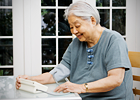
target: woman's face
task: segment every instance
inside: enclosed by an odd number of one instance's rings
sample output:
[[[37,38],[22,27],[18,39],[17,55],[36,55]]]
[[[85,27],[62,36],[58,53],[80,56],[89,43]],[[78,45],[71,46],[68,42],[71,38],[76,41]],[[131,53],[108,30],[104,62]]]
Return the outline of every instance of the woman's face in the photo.
[[[73,16],[75,15],[71,15],[68,17],[68,21],[70,25],[71,33],[77,36],[77,37],[80,41],[84,41],[89,42],[87,41],[91,40],[91,38],[93,35],[94,30],[93,26],[95,26],[93,22],[91,21],[84,20],[79,17]]]

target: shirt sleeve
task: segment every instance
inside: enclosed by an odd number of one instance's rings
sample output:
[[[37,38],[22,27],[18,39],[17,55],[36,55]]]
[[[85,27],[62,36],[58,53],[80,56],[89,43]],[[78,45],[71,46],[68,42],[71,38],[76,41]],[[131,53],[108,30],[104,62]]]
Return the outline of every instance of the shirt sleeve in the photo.
[[[60,63],[67,67],[69,69],[70,69],[71,63],[71,47],[72,43],[71,42],[64,54]]]
[[[124,39],[122,38],[117,38],[119,39],[111,40],[114,42],[110,42],[106,51],[105,62],[107,70],[108,71],[115,68],[119,68],[122,67],[126,69],[124,70],[129,70],[129,69],[131,66],[128,55],[128,51],[126,43]]]
[[[53,75],[53,78],[57,81],[59,81],[69,76],[70,74],[70,70],[62,64],[58,64],[58,66],[54,68],[54,69],[49,72],[49,73]]]
[[[70,65],[71,61],[71,43],[66,50],[64,54],[60,63],[59,65],[58,63],[58,66],[54,68],[54,69],[49,72],[49,73],[53,75],[53,78],[57,81],[59,81],[69,76],[70,74],[70,67],[71,63]]]

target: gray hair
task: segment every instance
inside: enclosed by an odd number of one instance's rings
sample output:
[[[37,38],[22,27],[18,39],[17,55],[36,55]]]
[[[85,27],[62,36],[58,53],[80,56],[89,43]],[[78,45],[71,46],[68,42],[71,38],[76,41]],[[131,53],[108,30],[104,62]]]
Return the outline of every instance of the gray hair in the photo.
[[[82,19],[90,21],[91,16],[93,16],[94,17],[96,21],[96,25],[100,23],[100,16],[98,10],[94,7],[93,7],[89,4],[87,2],[81,1],[77,1],[79,2],[76,2],[72,4],[70,4],[70,5],[65,11],[65,12],[64,16],[67,20],[71,13],[72,14],[73,14],[78,17],[81,17]]]

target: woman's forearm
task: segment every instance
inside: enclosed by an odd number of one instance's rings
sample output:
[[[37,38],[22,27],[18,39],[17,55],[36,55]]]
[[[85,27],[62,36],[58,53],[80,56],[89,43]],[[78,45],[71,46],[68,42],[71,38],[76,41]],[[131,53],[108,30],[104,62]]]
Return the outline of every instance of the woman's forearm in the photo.
[[[40,75],[36,76],[32,76],[29,78],[33,81],[36,81],[42,84],[46,84],[53,83],[55,82],[52,75],[51,74],[47,72],[48,73],[44,73]]]
[[[115,88],[121,84],[121,82],[117,81],[118,80],[113,77],[113,76],[109,76],[111,77],[108,77],[101,79],[97,81],[88,83],[88,92],[92,93],[105,92],[109,91]]]
[[[123,68],[115,68],[117,69],[113,69],[108,72],[108,77],[98,80],[97,81],[88,83],[88,89],[89,87],[88,92],[95,93],[102,92],[106,92],[111,90],[119,86],[120,86],[123,81],[125,72],[125,69]]]

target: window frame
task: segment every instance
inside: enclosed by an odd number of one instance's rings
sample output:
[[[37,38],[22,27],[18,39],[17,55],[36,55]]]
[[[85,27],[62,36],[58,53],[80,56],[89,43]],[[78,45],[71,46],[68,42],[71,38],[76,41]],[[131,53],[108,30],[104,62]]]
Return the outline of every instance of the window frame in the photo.
[[[16,76],[20,74],[24,74],[24,55],[22,54],[24,54],[23,50],[24,52],[23,41],[23,12],[20,11],[23,11],[23,3],[22,5],[23,0],[13,0],[12,2],[12,6],[0,6],[0,9],[12,9],[12,20],[13,24],[12,22],[13,30],[13,36],[0,36],[0,39],[13,39],[13,65],[1,65],[0,68],[13,68],[13,75],[11,76]]]
[[[56,5],[55,7],[45,7],[41,6],[41,0],[35,0],[37,1],[31,0],[13,0],[12,5],[11,7],[7,6],[0,6],[0,8],[4,8],[8,9],[9,8],[13,10],[13,36],[4,36],[0,37],[1,38],[13,38],[13,51],[14,65],[12,66],[0,66],[0,68],[14,68],[14,76],[26,74],[27,75],[38,75],[42,73],[42,67],[56,67],[58,63],[58,39],[61,38],[72,38],[76,37],[74,35],[70,36],[58,36],[58,24],[56,24],[56,36],[41,36],[41,20],[40,22],[41,16],[41,9],[55,8],[56,10],[56,15],[58,15],[58,9],[64,9],[67,7],[61,6],[62,7],[56,6],[58,5],[58,1],[56,0]],[[136,5],[138,6],[139,1],[137,0],[132,1],[130,0],[126,0],[126,7],[111,7],[111,4],[110,7],[97,7],[97,9],[111,9],[110,12],[110,29],[112,29],[112,9],[126,9],[126,35],[122,37],[126,38],[126,41],[128,46],[128,50],[135,51],[140,51],[140,47],[139,45],[140,41],[138,35],[139,37],[138,30],[138,23],[135,21],[138,19],[137,15],[138,8],[134,7]],[[41,39],[43,38],[56,38],[56,65],[42,65],[41,56]],[[82,1],[86,1],[94,6],[96,6],[96,0],[84,0]],[[137,17],[133,22],[131,21],[129,21],[135,17],[133,16]],[[58,16],[56,16],[56,23],[58,23]],[[77,0],[73,0],[73,2],[79,1]],[[110,4],[112,1],[113,0],[110,0]],[[138,14],[139,17],[140,15],[140,14]],[[135,23],[137,24],[135,25],[134,25]]]
[[[41,0],[33,1],[35,0],[24,0],[29,3],[30,3],[31,6],[30,11],[31,15],[30,13],[30,18],[27,18],[31,20],[29,26],[30,24],[31,37],[30,35],[31,41],[30,45],[31,47],[31,52],[29,49],[28,51],[28,46],[26,50],[27,50],[27,55],[26,59],[27,58],[29,53],[30,55],[30,56],[27,61],[31,60],[31,64],[29,61],[28,63],[30,64],[26,64],[25,65],[25,73],[29,75],[38,75],[42,73],[42,67],[56,67],[58,64],[58,39],[61,38],[71,38],[75,37],[74,35],[70,36],[58,36],[58,24],[56,24],[56,36],[41,36],[41,21],[40,23],[41,15],[41,9],[56,9],[56,23],[58,23],[58,9],[64,9],[67,7],[63,6],[58,6],[58,0],[56,0],[56,6],[41,6]],[[41,58],[42,60],[41,54],[42,56],[41,51],[42,53],[41,46],[41,39],[44,38],[56,38],[56,65],[42,65],[42,63]],[[112,31],[112,9],[127,9],[127,7],[112,7],[112,0],[110,0],[110,6],[108,7],[95,7],[98,9],[109,9],[110,11],[110,28]],[[93,5],[94,6],[96,6],[96,0],[82,0],[85,1]],[[34,19],[35,20],[36,20],[37,25],[32,23]],[[80,0],[74,0],[71,2],[75,2]],[[123,37],[126,38],[127,38],[125,34]],[[24,5],[26,6],[27,4],[25,3]],[[36,16],[37,17],[32,17],[32,16]],[[35,44],[37,45],[33,45],[33,43]],[[32,51],[33,49],[35,51]],[[28,65],[29,65],[31,66],[29,67]],[[36,30],[31,30],[34,29]],[[38,47],[40,48],[35,48]],[[27,16],[26,14],[25,16]],[[26,25],[25,27],[27,27]],[[30,40],[29,41],[30,43]],[[30,70],[32,71],[29,71]]]

